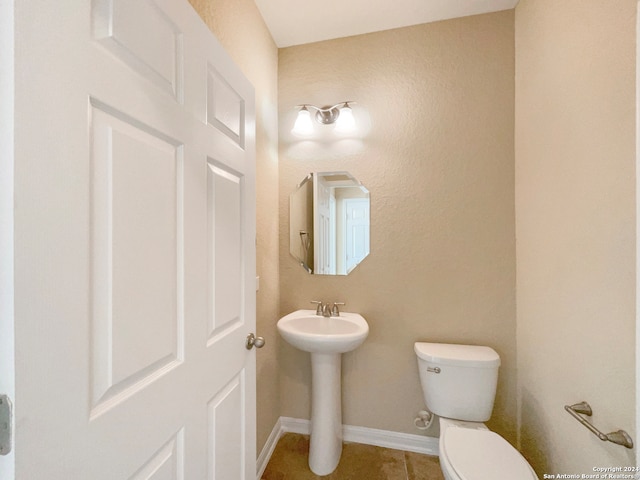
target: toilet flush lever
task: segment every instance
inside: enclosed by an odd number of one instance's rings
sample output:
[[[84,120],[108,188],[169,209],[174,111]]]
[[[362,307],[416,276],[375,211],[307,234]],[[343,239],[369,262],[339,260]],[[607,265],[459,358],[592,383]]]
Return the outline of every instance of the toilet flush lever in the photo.
[[[442,372],[441,371],[440,367],[427,367],[427,371],[430,372],[438,374]]]

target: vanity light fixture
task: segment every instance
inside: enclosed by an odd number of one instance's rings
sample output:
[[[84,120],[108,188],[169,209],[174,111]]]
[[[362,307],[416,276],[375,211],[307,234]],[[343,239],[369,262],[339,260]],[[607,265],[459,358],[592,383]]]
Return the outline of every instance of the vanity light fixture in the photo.
[[[313,124],[311,120],[311,113],[309,109],[315,109],[315,119],[319,124],[328,125],[335,124],[336,131],[343,133],[347,133],[353,131],[355,127],[355,121],[352,110],[349,104],[355,102],[349,101],[341,102],[332,106],[319,107],[309,104],[298,105],[300,108],[295,124],[291,132],[298,135],[307,136],[313,134]]]

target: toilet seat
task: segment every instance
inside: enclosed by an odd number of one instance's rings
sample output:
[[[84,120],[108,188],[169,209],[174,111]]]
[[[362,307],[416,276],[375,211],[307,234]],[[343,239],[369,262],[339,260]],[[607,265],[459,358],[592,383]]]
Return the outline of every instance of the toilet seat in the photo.
[[[453,473],[461,480],[537,480],[535,473],[521,454],[499,435],[492,431],[454,427],[445,429],[441,439],[440,455],[446,457],[444,462],[449,464],[454,471]]]

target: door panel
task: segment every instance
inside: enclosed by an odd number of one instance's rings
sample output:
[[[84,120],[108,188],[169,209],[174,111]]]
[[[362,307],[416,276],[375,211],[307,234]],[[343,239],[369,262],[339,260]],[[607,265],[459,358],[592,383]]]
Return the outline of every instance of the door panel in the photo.
[[[183,221],[182,146],[119,112],[106,113],[106,106],[92,104],[91,117],[92,142],[91,165],[92,243],[91,247],[92,267],[92,370],[92,418],[121,402],[161,374],[180,364],[183,359],[183,332],[184,326],[182,273],[184,268],[182,256]]]
[[[156,452],[140,470],[131,476],[129,480],[184,480],[184,432],[182,429]]]
[[[255,350],[244,349],[245,336],[255,329],[255,113],[252,87],[185,0],[96,0],[63,2],[23,2],[16,6],[16,49],[15,220],[16,478],[20,480],[213,479],[255,479]]]
[[[210,430],[209,443],[209,471],[208,476],[209,480],[221,479],[248,478],[245,472],[245,451],[233,447],[242,442],[242,419],[239,415],[238,405],[243,401],[244,379],[243,375],[237,375],[209,402],[209,426]]]
[[[209,236],[212,274],[213,285],[209,288],[213,293],[212,300],[215,307],[211,310],[212,334],[216,335],[221,329],[227,329],[241,324],[241,294],[242,271],[241,267],[242,257],[241,247],[242,243],[241,213],[242,201],[243,180],[241,176],[222,167],[216,162],[210,162],[208,172],[209,219],[210,223]]]
[[[214,67],[210,66],[207,79],[207,120],[210,125],[220,130],[227,135],[242,148],[244,145],[244,128],[245,108],[243,99]]]
[[[92,11],[93,36],[115,55],[148,80],[180,101],[182,91],[181,84],[181,72],[183,60],[182,41],[182,34],[173,22],[155,3],[148,1],[106,0],[94,0]],[[141,35],[141,26],[140,21],[144,21],[144,34]]]

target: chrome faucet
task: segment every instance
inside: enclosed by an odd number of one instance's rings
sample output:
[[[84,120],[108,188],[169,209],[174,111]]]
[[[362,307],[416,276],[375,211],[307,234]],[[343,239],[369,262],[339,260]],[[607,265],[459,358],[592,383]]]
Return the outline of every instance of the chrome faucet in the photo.
[[[320,301],[311,301],[310,303],[317,305],[316,311],[316,315],[320,316],[327,317],[327,318],[332,316],[336,317],[340,316],[339,308],[338,307],[346,304],[343,302],[334,302],[332,305],[328,302],[324,304]]]

